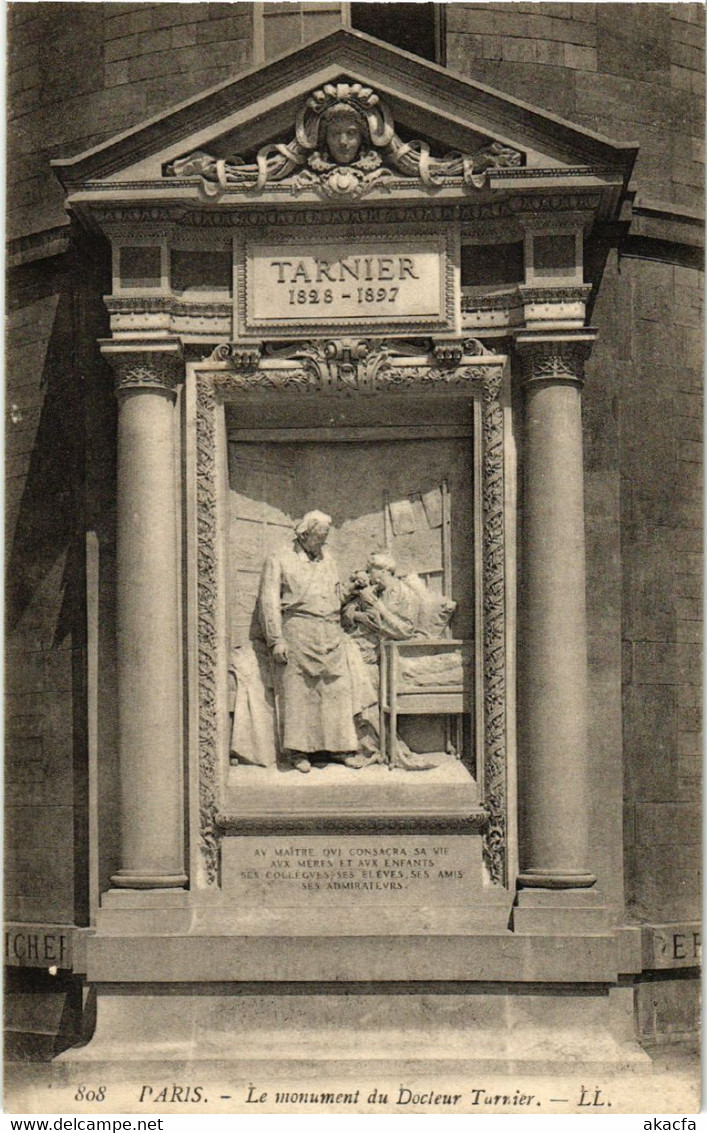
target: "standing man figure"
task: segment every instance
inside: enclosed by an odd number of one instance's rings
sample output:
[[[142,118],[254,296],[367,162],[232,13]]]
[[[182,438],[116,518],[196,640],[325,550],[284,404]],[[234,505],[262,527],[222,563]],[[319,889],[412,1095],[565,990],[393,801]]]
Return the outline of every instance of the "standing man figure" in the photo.
[[[332,519],[318,510],[306,514],[296,527],[294,545],[270,555],[264,564],[259,591],[259,613],[264,634],[272,656],[280,747],[295,768],[303,772],[311,771],[310,756],[315,753],[328,754],[339,760],[356,753],[357,739],[355,725],[354,685],[347,658],[346,643],[340,620],[341,596],[337,567],[325,547]]]

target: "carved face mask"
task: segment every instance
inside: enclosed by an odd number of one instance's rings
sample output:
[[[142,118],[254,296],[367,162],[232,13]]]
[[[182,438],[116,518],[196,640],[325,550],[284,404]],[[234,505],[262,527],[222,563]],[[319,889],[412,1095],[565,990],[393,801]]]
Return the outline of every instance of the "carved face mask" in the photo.
[[[327,123],[325,137],[328,150],[333,159],[340,164],[349,164],[354,161],[359,151],[362,140],[362,129],[354,115],[350,113],[334,117]]]

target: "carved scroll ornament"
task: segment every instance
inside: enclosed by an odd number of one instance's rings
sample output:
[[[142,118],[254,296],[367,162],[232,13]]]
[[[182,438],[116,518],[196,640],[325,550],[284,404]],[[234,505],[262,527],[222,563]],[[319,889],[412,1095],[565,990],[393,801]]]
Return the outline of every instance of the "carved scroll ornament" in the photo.
[[[265,359],[270,365],[260,366],[262,343],[232,342],[219,344],[208,357],[210,361],[226,363],[232,372],[226,384],[234,389],[258,391],[308,389],[318,392],[354,390],[360,392],[406,389],[418,385],[424,389],[433,385],[451,387],[466,384],[468,367],[458,368],[463,356],[493,356],[493,352],[476,339],[434,340],[432,346],[433,364],[416,365],[402,364],[394,344],[363,338],[341,338],[326,340],[306,340],[271,352]]]
[[[419,139],[405,143],[397,134],[388,108],[371,87],[341,82],[314,90],[297,114],[294,137],[288,142],[270,143],[259,150],[254,161],[249,163],[237,156],[218,158],[200,149],[165,166],[165,176],[178,177],[201,176],[204,195],[213,198],[221,196],[229,186],[258,192],[276,183],[287,182],[293,194],[312,188],[325,198],[359,198],[376,186],[387,188],[399,178],[413,180],[430,189],[455,180],[466,187],[480,189],[486,184],[490,170],[521,166],[521,153],[498,142],[491,142],[473,154],[454,151],[440,157],[432,156],[428,143]]]

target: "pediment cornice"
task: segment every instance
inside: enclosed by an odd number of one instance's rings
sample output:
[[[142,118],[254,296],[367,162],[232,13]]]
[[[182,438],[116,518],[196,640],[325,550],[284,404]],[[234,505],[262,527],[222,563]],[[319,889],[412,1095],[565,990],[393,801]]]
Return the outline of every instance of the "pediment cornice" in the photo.
[[[78,156],[52,162],[74,205],[127,201],[211,202],[254,205],[291,198],[293,203],[357,201],[360,197],[473,199],[493,188],[513,192],[546,186],[558,191],[592,185],[605,187],[604,213],[613,207],[631,172],[636,148],[618,144],[359,33],[342,29],[270,63],[254,68]],[[358,120],[361,135],[351,154],[333,152],[327,122],[348,112],[350,122]]]

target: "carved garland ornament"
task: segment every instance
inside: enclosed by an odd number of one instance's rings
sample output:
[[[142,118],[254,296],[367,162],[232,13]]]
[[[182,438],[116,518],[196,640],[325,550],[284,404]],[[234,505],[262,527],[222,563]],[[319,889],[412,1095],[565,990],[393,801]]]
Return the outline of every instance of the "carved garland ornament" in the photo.
[[[403,142],[397,135],[389,109],[374,90],[359,83],[340,82],[319,88],[308,97],[297,115],[294,138],[286,143],[271,143],[261,148],[251,164],[236,156],[221,159],[198,150],[165,166],[165,176],[180,178],[200,176],[205,197],[218,198],[230,187],[258,191],[285,181],[294,194],[311,188],[327,199],[358,199],[374,187],[388,188],[400,178],[415,180],[427,188],[456,183],[478,190],[486,185],[489,170],[521,166],[522,154],[494,140],[473,154],[454,152],[434,158],[426,141]]]
[[[197,511],[198,643],[199,705],[198,734],[199,760],[199,808],[202,858],[207,882],[211,886],[217,882],[218,858],[218,839],[216,829],[220,784],[220,775],[217,720],[218,698],[216,658],[218,649],[217,610],[218,579],[217,574],[216,543],[217,530],[215,486],[215,418],[217,403],[213,383],[200,379],[197,390],[196,446],[197,452]]]
[[[350,391],[361,393],[379,391],[478,392],[482,399],[483,461],[483,552],[482,556],[484,687],[484,790],[488,820],[484,837],[484,856],[493,883],[506,883],[506,706],[505,567],[504,510],[504,425],[500,394],[503,370],[501,364],[440,365],[432,354],[428,365],[408,364],[406,358],[394,352],[394,345],[351,339],[293,345],[289,359],[262,357],[262,343],[232,343],[217,347],[209,360],[223,367],[197,374],[198,623],[200,792],[201,844],[207,882],[216,885],[218,873],[218,802],[220,790],[220,758],[217,723],[217,602],[218,584],[215,548],[217,533],[214,448],[217,405],[230,398],[248,393]],[[464,356],[487,356],[491,353],[474,339],[464,342]]]

